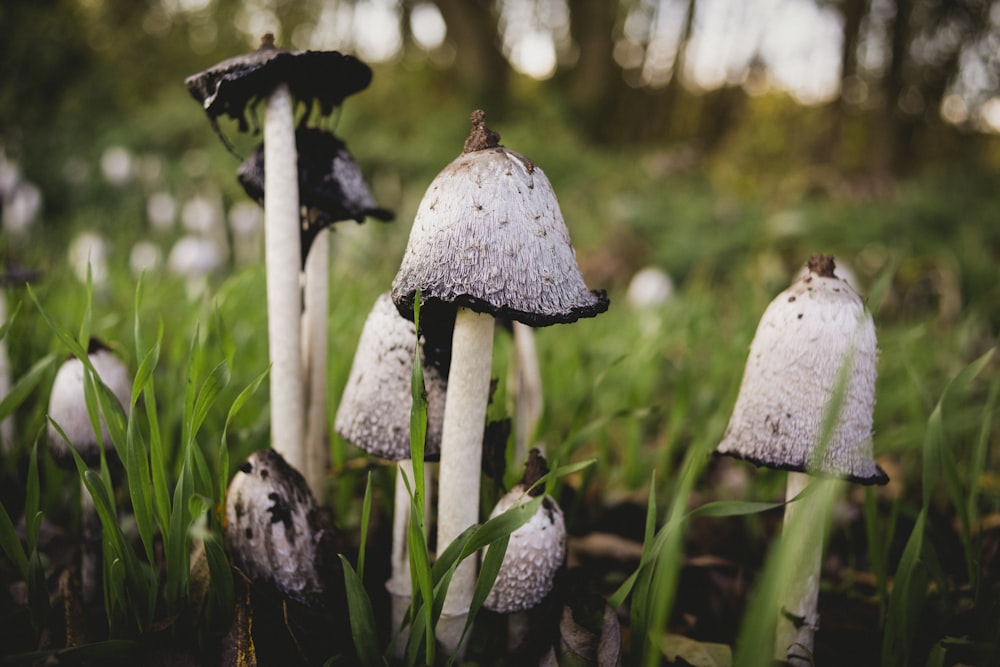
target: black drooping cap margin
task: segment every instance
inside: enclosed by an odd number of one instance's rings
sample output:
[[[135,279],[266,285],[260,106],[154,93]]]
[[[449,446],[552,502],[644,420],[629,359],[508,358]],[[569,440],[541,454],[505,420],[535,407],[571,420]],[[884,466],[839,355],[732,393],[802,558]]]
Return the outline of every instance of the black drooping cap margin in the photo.
[[[806,473],[815,477],[841,479],[866,486],[883,485],[889,483],[889,478],[882,468],[876,465],[878,475],[871,477],[863,477],[852,475],[839,475],[789,463],[778,463],[764,460],[760,458],[742,455],[736,452],[722,452],[714,451],[713,456],[728,456],[732,458],[749,462],[758,467],[764,467],[777,470]]]
[[[433,297],[434,287],[421,288],[421,318],[422,324],[426,319],[450,318],[453,322],[455,312],[459,306],[481,313],[488,314],[496,318],[517,321],[528,326],[538,328],[552,325],[573,323],[580,319],[595,317],[608,309],[610,303],[605,290],[589,290],[595,301],[592,305],[576,307],[564,312],[551,313],[522,311],[504,306],[495,306],[486,300],[467,294],[459,295],[452,302]],[[415,291],[398,294],[394,290],[393,299],[401,315],[412,320],[414,316]]]
[[[296,100],[309,103],[317,102],[324,115],[331,113],[346,97],[367,87],[373,77],[370,67],[355,57],[335,51],[292,51],[275,47],[273,35],[266,34],[258,50],[225,60],[206,70],[186,78],[184,83],[193,97],[202,105],[214,128],[218,131],[217,119],[221,116],[229,116],[237,121],[241,132],[246,132],[249,128],[247,113],[258,101],[266,97],[281,83],[285,83]]]

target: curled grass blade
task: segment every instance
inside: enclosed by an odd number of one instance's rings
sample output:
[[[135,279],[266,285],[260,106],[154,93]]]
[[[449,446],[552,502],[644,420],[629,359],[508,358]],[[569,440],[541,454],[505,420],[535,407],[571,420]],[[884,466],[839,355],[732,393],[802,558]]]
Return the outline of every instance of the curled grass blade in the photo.
[[[342,554],[338,554],[342,563],[352,638],[360,664],[371,667],[384,664],[378,649],[374,615],[370,600],[362,582],[360,575],[354,571],[349,562]]]

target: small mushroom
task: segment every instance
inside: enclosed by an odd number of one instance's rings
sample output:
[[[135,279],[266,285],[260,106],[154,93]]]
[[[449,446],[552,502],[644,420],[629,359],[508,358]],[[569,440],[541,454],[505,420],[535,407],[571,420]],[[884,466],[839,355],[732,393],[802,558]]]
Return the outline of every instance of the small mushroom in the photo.
[[[411,510],[409,493],[403,480],[405,474],[413,484],[413,464],[410,446],[411,391],[414,348],[417,338],[414,324],[400,315],[387,292],[377,298],[363,328],[334,424],[335,431],[348,442],[373,455],[398,462],[395,489],[391,574],[386,586],[392,598],[392,629],[400,629],[412,594],[407,543],[407,532]],[[422,335],[420,349],[427,400],[428,419],[425,441],[425,458],[436,459],[439,453],[448,373],[448,350],[430,342]],[[397,650],[405,646],[405,640],[397,639]]]
[[[48,408],[49,423],[47,429],[49,451],[54,461],[64,469],[77,471],[70,447],[78,453],[86,465],[93,468],[99,464],[102,445],[109,462],[116,463],[117,457],[103,412],[100,417],[100,442],[87,413],[84,385],[85,369],[83,362],[75,357],[69,357],[60,367],[53,382]],[[100,525],[93,501],[81,478],[80,484],[82,533],[81,546],[81,584],[84,603],[91,604],[97,599],[100,565]],[[101,381],[111,390],[127,414],[130,408],[131,380],[123,362],[117,357],[99,339],[91,338],[88,347],[88,357]],[[66,437],[65,441],[52,422],[59,425]]]
[[[538,510],[527,523],[511,533],[508,545],[494,584],[484,603],[486,608],[499,613],[508,614],[525,611],[539,604],[552,589],[556,573],[565,561],[567,537],[563,513],[554,499],[546,495]],[[545,460],[536,448],[530,451],[522,480],[500,499],[490,514],[491,519],[514,507],[523,505],[544,492],[544,486],[529,487],[548,472]]]
[[[817,255],[810,257],[806,272],[771,302],[760,321],[751,348],[733,415],[717,452],[752,461],[756,465],[789,471],[785,498],[791,500],[806,487],[809,473],[867,484],[885,484],[889,479],[873,459],[872,432],[876,371],[877,347],[874,323],[861,298],[847,282],[836,276],[833,257]],[[807,497],[785,507],[785,539],[796,539],[803,550],[797,571],[789,573],[787,593],[777,627],[775,655],[781,661],[809,660],[818,622],[817,608],[823,540],[809,541],[799,534],[792,538],[786,531],[791,524],[824,526],[825,518]],[[842,403],[825,443],[823,428],[838,391],[842,392]]]
[[[328,584],[323,573],[322,543],[327,535],[321,524],[318,507],[302,475],[288,464],[276,451],[269,449],[255,452],[241,465],[229,485],[226,498],[225,544],[234,564],[255,584],[269,587],[284,597],[314,608],[323,606]]]
[[[452,357],[442,437],[438,510],[438,551],[442,550],[463,531],[477,522],[483,435],[490,383],[494,317],[503,317],[533,326],[545,326],[595,316],[609,307],[605,293],[590,291],[583,282],[554,191],[542,170],[525,157],[499,145],[499,135],[485,127],[485,114],[478,110],[472,114],[473,127],[462,154],[434,178],[419,205],[403,259],[392,286],[393,299],[400,312],[411,319],[416,292],[421,293],[421,323],[448,320],[454,315]],[[475,561],[467,558],[454,572],[438,627],[438,638],[450,652],[460,652],[458,642],[472,596],[475,578]]]

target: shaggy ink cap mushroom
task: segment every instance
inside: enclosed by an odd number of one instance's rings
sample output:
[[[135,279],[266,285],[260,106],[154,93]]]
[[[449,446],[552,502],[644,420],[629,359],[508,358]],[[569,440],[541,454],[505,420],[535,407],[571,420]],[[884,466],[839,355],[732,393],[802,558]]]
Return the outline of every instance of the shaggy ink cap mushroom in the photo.
[[[539,604],[553,588],[555,576],[565,559],[567,538],[563,513],[553,498],[546,496],[534,516],[525,524],[512,533],[494,584],[484,603],[485,607],[495,612],[508,614],[527,610]],[[548,472],[545,460],[536,448],[530,452],[522,480],[501,498],[491,513],[490,518],[498,516],[509,509],[526,503],[544,492],[544,487],[540,485],[530,488],[534,483]]]
[[[369,216],[384,222],[393,219],[395,213],[379,206],[365,183],[360,169],[343,141],[331,133],[319,129],[299,127],[296,131],[300,207],[301,211],[301,249],[303,265],[314,240],[321,230],[337,221],[354,220],[360,224]],[[265,194],[265,171],[264,148],[262,143],[239,167],[237,177],[246,194],[263,206]]]
[[[265,35],[258,50],[227,59],[208,69],[184,79],[191,96],[201,103],[213,126],[218,133],[218,117],[229,116],[237,121],[241,132],[249,130],[247,114],[260,101],[265,98],[280,84],[286,84],[294,99],[310,104],[316,102],[326,116],[348,96],[369,86],[372,76],[370,67],[355,57],[334,51],[295,51],[277,48],[274,44],[274,37],[271,33]]]
[[[886,484],[889,478],[875,462],[871,437],[875,396],[877,345],[873,320],[855,289],[834,274],[835,264],[831,256],[815,255],[809,259],[808,271],[768,305],[755,333],[733,414],[717,452],[750,461],[760,466],[841,477],[863,484]],[[826,412],[836,390],[842,365],[850,359],[851,364],[845,385],[841,412],[823,452],[816,452]]]
[[[364,325],[333,427],[346,441],[376,456],[396,461],[410,458],[410,426],[412,365],[416,335],[414,324],[400,315],[387,292],[378,297]],[[428,418],[425,445],[425,458],[436,458],[440,448],[447,379],[447,350],[428,344],[425,338],[421,337],[421,355],[427,399]]]
[[[318,506],[302,475],[292,467],[274,449],[256,451],[241,465],[228,486],[226,502],[225,544],[232,560],[254,583],[272,587],[281,595],[310,607],[322,607],[327,588],[322,568],[322,542],[326,536],[321,524]]]
[[[47,429],[50,455],[62,467],[75,470],[70,445],[74,448],[88,467],[95,467],[100,461],[100,447],[87,411],[84,389],[85,368],[83,362],[74,356],[70,356],[60,367],[55,377],[50,395],[48,410],[49,422]],[[91,338],[88,345],[88,357],[101,381],[111,390],[127,414],[130,406],[132,383],[124,363],[99,339]],[[102,413],[100,418],[101,438],[108,460],[113,461],[117,459],[107,424]],[[51,421],[59,425],[69,442],[63,439]]]
[[[393,299],[402,314],[412,319],[415,294],[419,289],[427,319],[435,319],[434,311],[459,306],[537,327],[570,322],[604,312],[609,304],[605,291],[590,291],[583,281],[556,196],[544,172],[524,156],[499,145],[499,135],[485,127],[485,113],[479,110],[472,113],[473,127],[463,153],[442,170],[430,184],[418,208],[402,263],[392,285]]]

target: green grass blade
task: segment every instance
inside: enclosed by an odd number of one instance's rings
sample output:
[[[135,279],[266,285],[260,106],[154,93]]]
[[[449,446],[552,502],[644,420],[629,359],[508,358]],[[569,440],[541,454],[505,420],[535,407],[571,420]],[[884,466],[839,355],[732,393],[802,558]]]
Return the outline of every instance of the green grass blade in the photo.
[[[925,605],[929,581],[929,574],[923,560],[923,553],[925,546],[926,511],[921,511],[919,515],[901,556],[888,605],[883,636],[881,663],[886,667],[911,664],[911,653],[920,615]]]
[[[14,525],[4,505],[0,503],[0,547],[10,562],[15,565],[22,579],[27,581],[28,575],[28,558]]]
[[[39,527],[35,517],[40,517],[40,487],[38,469],[38,442],[36,438],[29,457],[29,464],[26,485],[25,505],[26,533],[28,549],[33,551],[38,543]]]
[[[370,600],[359,575],[354,570],[343,554],[339,555],[342,563],[352,637],[360,664],[370,666],[382,665],[383,661],[378,649],[374,615]]]
[[[50,353],[35,363],[11,388],[10,392],[0,400],[0,421],[10,416],[20,407],[42,379],[46,376],[59,360],[58,354]]]
[[[647,504],[647,512],[645,521],[643,546],[639,566],[619,587],[611,596],[607,602],[612,609],[619,609],[631,591],[638,577],[640,569],[646,564],[651,556],[652,545],[655,537],[656,516],[655,469],[651,476]]]
[[[367,540],[367,536],[371,512],[372,492],[371,494],[372,482],[371,471],[368,471],[362,506],[360,533],[360,542],[358,558],[357,576],[363,580]]]
[[[246,386],[237,396],[231,405],[226,417],[220,439],[219,461],[218,462],[215,495],[216,501],[219,506],[219,516],[225,516],[225,500],[229,474],[228,434],[231,422],[257,390],[268,375],[268,370],[265,370]]]
[[[433,630],[432,610],[433,606],[433,585],[429,554],[422,524],[422,515],[418,513],[417,503],[413,502],[411,508],[407,542],[411,573],[411,579],[414,583],[414,591],[413,608],[416,614],[412,620],[412,628],[407,647],[407,656],[409,664],[417,664],[417,655],[422,644],[425,650],[425,663],[432,666],[435,662],[435,653],[436,649]],[[415,469],[422,466],[414,465]]]

